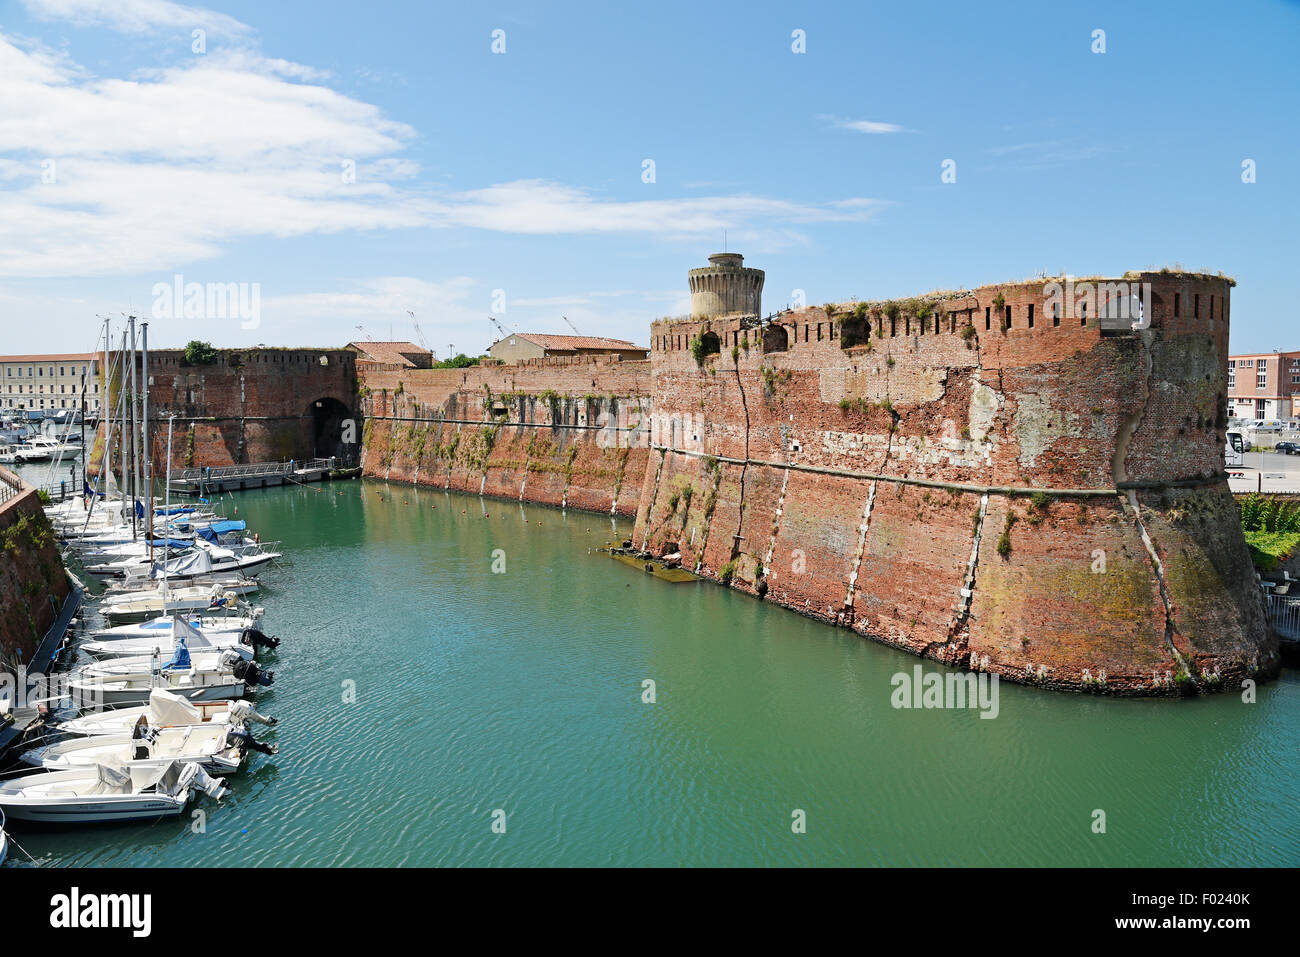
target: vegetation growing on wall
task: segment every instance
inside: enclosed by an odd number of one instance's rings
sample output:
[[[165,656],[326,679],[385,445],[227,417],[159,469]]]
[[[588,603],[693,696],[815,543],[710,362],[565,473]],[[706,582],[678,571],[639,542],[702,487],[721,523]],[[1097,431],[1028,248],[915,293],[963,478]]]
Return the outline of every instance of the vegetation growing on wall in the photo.
[[[184,352],[184,360],[187,365],[196,366],[215,364],[218,357],[218,352],[210,343],[198,340],[192,340],[186,346]]]

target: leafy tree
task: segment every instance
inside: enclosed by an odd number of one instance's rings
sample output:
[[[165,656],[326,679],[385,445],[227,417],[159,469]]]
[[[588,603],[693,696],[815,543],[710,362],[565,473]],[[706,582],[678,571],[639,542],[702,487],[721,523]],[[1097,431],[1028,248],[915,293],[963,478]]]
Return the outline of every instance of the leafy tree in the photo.
[[[184,356],[186,364],[196,366],[216,363],[218,355],[217,351],[210,343],[198,340],[191,340],[185,348]]]

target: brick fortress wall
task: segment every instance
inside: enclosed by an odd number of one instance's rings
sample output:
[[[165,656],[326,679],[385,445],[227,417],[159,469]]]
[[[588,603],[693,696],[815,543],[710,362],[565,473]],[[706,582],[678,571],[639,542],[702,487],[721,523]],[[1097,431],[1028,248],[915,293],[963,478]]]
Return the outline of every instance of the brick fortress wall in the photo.
[[[0,669],[13,671],[21,664],[30,661],[42,638],[58,618],[58,612],[69,592],[69,585],[50,524],[41,507],[36,488],[25,485],[13,472],[0,468],[0,484],[5,492],[5,500],[0,505]]]
[[[785,313],[768,325],[738,318],[654,323],[651,452],[637,511],[635,543],[653,553],[681,552],[683,565],[739,589],[936,660],[1045,686],[1150,693],[1238,686],[1243,676],[1276,672],[1278,656],[1223,472],[1229,281],[1215,277],[1149,272],[1112,282],[1151,283],[1149,329],[1098,318],[1114,294],[1056,310],[1042,280],[888,303],[851,304]]]
[[[355,457],[360,453],[355,441],[348,447],[343,423],[357,417],[357,374],[355,353],[344,349],[267,349],[219,350],[213,363],[188,365],[182,349],[149,352],[151,441],[154,466],[160,476],[166,464],[167,416],[176,414],[171,454],[173,468],[214,467],[256,462],[300,461],[319,456]],[[115,412],[120,381],[116,374],[106,386],[111,411]],[[101,425],[92,457],[92,474],[101,460],[104,430]],[[114,463],[121,463],[120,428],[114,430]]]
[[[473,367],[460,370],[401,370],[374,367],[362,369],[365,416],[363,465],[365,475],[510,499],[633,516],[648,461],[650,362],[601,357],[530,360],[518,365]]]

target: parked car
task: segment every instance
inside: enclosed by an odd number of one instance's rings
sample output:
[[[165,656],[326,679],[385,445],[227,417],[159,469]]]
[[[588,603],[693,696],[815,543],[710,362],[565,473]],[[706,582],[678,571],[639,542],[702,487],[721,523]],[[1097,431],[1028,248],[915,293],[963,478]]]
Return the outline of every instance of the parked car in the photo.
[[[1300,444],[1289,442],[1280,442],[1276,445],[1274,450],[1279,453],[1288,454],[1286,455],[1300,454]]]

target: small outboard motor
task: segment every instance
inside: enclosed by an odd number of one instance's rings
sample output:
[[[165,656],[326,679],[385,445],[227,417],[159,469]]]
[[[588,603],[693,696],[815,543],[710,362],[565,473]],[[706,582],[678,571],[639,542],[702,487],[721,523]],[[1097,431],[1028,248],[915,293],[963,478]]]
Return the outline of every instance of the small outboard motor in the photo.
[[[243,630],[240,641],[243,644],[255,648],[277,648],[281,643],[279,637],[268,636],[258,629],[249,627]]]
[[[264,754],[273,755],[278,753],[278,747],[273,744],[265,744],[259,741],[249,732],[232,728],[227,729],[226,736],[228,741],[239,741],[247,748]]]
[[[270,671],[264,671],[254,662],[242,658],[233,665],[233,673],[236,678],[250,687],[258,685],[268,687],[274,682],[274,673]]]

